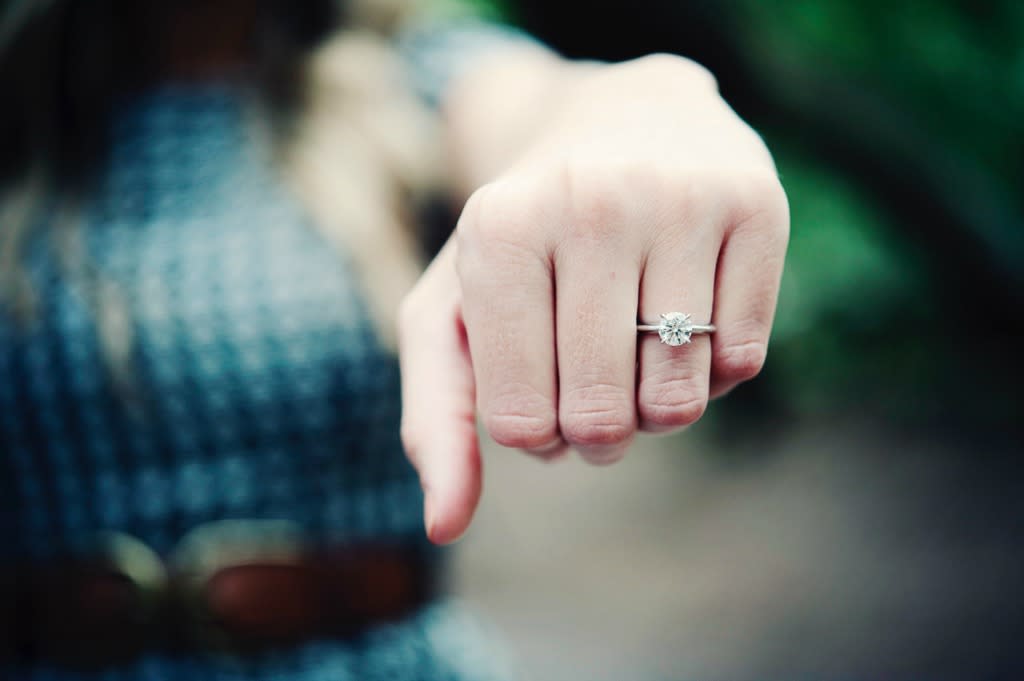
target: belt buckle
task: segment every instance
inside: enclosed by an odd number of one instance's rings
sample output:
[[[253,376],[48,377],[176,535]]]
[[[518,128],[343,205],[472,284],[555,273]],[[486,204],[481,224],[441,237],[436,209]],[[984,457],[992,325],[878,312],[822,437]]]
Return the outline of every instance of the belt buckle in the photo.
[[[308,557],[309,551],[302,529],[290,521],[270,520],[222,520],[198,526],[183,537],[168,560],[179,602],[182,608],[191,642],[202,648],[226,653],[286,645],[310,637],[317,629],[325,608]]]
[[[359,545],[311,546],[301,526],[282,520],[223,520],[200,525],[184,535],[165,560],[140,540],[116,531],[97,534],[89,560],[72,559],[27,573],[24,608],[15,603],[12,622],[23,623],[24,640],[15,637],[16,657],[27,660],[46,659],[68,668],[85,670],[130,660],[147,650],[225,654],[252,653],[316,638],[353,638],[376,624],[398,619],[425,602],[433,591],[431,564],[420,553],[402,545]]]

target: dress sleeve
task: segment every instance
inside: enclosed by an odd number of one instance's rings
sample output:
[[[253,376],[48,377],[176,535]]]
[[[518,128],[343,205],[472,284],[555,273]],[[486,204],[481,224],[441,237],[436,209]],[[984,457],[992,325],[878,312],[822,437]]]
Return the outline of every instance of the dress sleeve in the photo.
[[[406,66],[414,91],[430,106],[435,109],[440,106],[447,88],[468,68],[488,54],[508,49],[520,49],[524,46],[539,47],[541,43],[522,31],[510,26],[463,18],[455,20],[440,20],[418,21],[400,31],[397,40],[397,49]]]

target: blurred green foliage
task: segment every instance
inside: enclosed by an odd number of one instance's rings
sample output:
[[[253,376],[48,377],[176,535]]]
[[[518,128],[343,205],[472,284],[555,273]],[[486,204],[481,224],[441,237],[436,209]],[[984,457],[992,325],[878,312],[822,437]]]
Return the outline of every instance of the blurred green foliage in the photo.
[[[870,340],[887,334],[885,328],[895,316],[925,315],[924,270],[909,244],[901,243],[886,215],[851,181],[780,143],[773,146],[782,180],[791,203],[792,231],[773,337],[772,359],[776,400],[789,401],[798,412],[809,413],[838,408],[853,396],[871,394],[881,352],[895,349]],[[895,384],[922,379],[928,368],[900,363],[888,374]],[[879,300],[884,300],[888,309],[878,309]]]
[[[739,4],[740,24],[749,40],[760,42],[774,54],[799,63],[813,63],[843,79],[878,92],[897,108],[911,113],[918,124],[945,144],[977,158],[1004,178],[1021,178],[1024,167],[1024,136],[1020,135],[1024,112],[1024,2],[960,2],[917,0],[895,3],[878,0],[853,1],[779,0],[769,3],[742,0]]]
[[[514,14],[506,0],[427,0],[421,4],[425,6],[427,11],[433,15],[446,16],[465,16],[510,23]]]

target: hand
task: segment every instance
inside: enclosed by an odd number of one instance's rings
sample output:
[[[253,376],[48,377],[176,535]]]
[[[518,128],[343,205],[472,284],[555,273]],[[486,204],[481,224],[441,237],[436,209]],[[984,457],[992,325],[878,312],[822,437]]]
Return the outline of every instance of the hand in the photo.
[[[757,374],[764,362],[788,236],[788,205],[763,141],[719,98],[713,78],[699,66],[678,57],[656,56],[614,66],[587,67],[563,77],[562,98],[518,159],[494,180],[471,195],[452,238],[403,303],[398,329],[403,381],[403,441],[424,485],[427,534],[438,544],[454,540],[468,527],[482,486],[475,414],[495,442],[548,458],[574,447],[588,462],[609,463],[620,459],[636,430],[666,432],[699,420],[709,400]],[[654,320],[669,310],[687,312],[700,324],[712,319],[719,331],[677,348],[660,343],[656,334],[636,335],[636,320]]]

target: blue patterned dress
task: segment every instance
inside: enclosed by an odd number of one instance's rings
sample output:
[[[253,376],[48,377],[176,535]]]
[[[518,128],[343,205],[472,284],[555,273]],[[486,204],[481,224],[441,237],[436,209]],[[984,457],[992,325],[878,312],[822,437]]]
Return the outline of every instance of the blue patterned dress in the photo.
[[[230,518],[286,520],[301,528],[311,540],[328,544],[367,538],[422,544],[421,491],[398,441],[399,381],[396,358],[376,339],[353,268],[320,235],[278,178],[265,147],[249,132],[245,89],[224,84],[163,88],[118,106],[109,161],[90,200],[79,208],[85,261],[120,292],[133,334],[131,399],[126,401],[111,377],[84,281],[67,274],[47,230],[40,230],[27,246],[24,260],[38,303],[34,321],[25,328],[0,315],[0,560],[46,560],[55,555],[88,551],[96,531],[114,530],[133,536],[164,557],[195,527]],[[289,650],[252,656],[149,654],[126,665],[87,675],[45,665],[0,671],[4,679],[166,679],[423,680],[504,678],[496,656],[458,605],[439,600],[401,623],[379,627],[356,641],[314,641]]]

